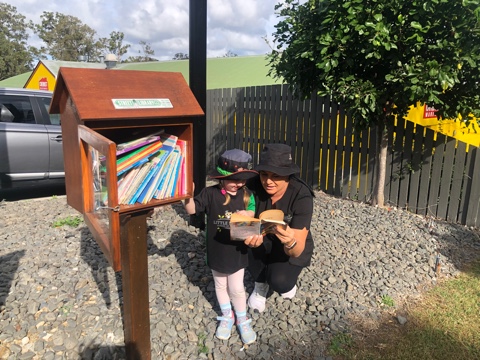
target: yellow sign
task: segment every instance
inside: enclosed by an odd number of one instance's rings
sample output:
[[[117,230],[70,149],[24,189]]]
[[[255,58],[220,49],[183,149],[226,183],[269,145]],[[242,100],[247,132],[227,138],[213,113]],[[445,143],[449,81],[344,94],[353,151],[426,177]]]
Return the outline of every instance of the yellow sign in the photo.
[[[478,147],[480,146],[480,127],[476,121],[472,121],[468,126],[462,121],[459,119],[452,119],[438,120],[435,114],[437,110],[433,107],[428,105],[423,105],[417,104],[417,107],[412,107],[407,116],[406,119],[423,126],[432,130],[457,139],[468,144]]]
[[[55,86],[56,81],[55,77],[40,61],[35,71],[33,71],[30,77],[24,87],[29,89],[53,91]]]

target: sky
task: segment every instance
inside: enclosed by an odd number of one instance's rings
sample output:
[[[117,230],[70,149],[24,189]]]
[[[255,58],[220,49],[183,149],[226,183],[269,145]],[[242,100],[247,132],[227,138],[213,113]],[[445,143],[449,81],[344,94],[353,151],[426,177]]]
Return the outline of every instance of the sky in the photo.
[[[155,52],[153,57],[159,60],[171,60],[176,53],[189,54],[189,0],[62,0],[0,0],[16,7],[18,13],[37,24],[41,23],[41,16],[44,11],[74,16],[96,31],[96,38],[107,37],[115,30],[124,33],[124,44],[131,44],[129,51],[123,58],[142,55],[140,41],[145,41]],[[239,56],[252,55],[262,55],[270,52],[275,24],[279,21],[275,13],[275,5],[282,0],[207,0],[207,58],[222,57],[229,51]],[[40,40],[32,34],[29,39],[29,45],[40,46]],[[266,35],[268,42],[264,40]]]

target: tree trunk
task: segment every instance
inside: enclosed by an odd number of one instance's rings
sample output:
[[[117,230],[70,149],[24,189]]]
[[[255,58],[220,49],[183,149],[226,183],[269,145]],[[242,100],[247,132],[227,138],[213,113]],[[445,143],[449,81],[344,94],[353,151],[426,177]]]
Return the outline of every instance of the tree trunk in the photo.
[[[384,120],[377,125],[377,136],[378,140],[377,147],[376,160],[375,158],[376,165],[376,169],[374,183],[374,190],[372,200],[372,205],[382,207],[384,206],[384,194],[386,174],[386,164],[388,145],[388,134],[386,124],[386,119],[382,119]]]

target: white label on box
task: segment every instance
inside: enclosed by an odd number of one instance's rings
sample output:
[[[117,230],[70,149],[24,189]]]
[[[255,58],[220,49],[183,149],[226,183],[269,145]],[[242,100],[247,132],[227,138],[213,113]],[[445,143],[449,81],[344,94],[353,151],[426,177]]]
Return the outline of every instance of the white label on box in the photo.
[[[113,104],[116,109],[137,109],[158,108],[174,108],[170,100],[171,99],[112,99]]]

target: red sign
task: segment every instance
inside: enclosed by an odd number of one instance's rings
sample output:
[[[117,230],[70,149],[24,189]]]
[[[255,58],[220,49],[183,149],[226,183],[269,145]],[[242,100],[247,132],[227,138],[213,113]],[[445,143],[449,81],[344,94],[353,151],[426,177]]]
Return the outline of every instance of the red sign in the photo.
[[[438,110],[431,106],[428,106],[426,103],[424,106],[424,113],[423,118],[435,118],[437,117],[435,113],[438,111]]]
[[[48,81],[46,77],[39,79],[39,89],[42,90],[49,90],[48,87]]]

